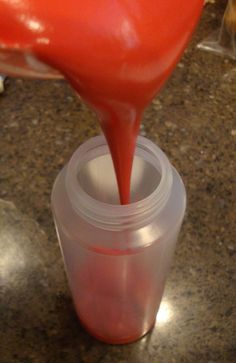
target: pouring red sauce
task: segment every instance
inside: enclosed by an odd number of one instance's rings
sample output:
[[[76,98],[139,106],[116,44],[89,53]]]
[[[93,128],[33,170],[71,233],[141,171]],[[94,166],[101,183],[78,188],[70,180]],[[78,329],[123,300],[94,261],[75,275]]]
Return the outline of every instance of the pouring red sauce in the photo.
[[[59,70],[67,78],[78,93],[96,112],[110,148],[115,168],[119,188],[121,204],[129,203],[131,170],[136,140],[143,112],[146,107],[157,93],[170,74],[180,57],[199,17],[204,0],[101,0],[97,3],[92,0],[0,0],[0,43],[5,47],[35,54],[37,58]]]
[[[204,0],[65,0],[0,0],[0,42],[4,48],[35,54],[40,60],[58,70],[67,78],[78,93],[96,112],[108,142],[116,171],[121,203],[125,204],[129,202],[131,169],[136,140],[143,112],[170,74],[180,57],[199,17]],[[93,335],[110,343],[126,343],[138,339],[145,331],[140,317],[148,306],[150,313],[146,320],[150,328],[157,308],[150,306],[150,296],[155,293],[157,303],[161,299],[163,286],[158,286],[159,291],[153,292],[150,276],[138,271],[133,274],[134,278],[127,282],[132,298],[125,308],[119,301],[123,288],[120,284],[120,269],[116,270],[112,258],[105,263],[100,259],[94,260],[93,265],[78,266],[75,278],[79,286],[87,286],[83,291],[78,291],[79,296],[74,295],[75,305],[81,321]],[[117,340],[121,335],[123,340]]]

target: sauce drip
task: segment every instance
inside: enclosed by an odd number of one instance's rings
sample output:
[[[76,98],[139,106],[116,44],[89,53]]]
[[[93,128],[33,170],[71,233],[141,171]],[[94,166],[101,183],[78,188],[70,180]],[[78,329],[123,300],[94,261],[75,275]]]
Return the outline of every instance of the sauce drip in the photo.
[[[143,112],[168,77],[178,61],[182,53],[199,17],[204,0],[131,0],[101,0],[97,3],[92,0],[49,0],[0,0],[0,13],[1,17],[0,34],[0,42],[4,48],[15,49],[35,54],[37,58],[57,69],[66,77],[85,102],[89,104],[96,112],[105,135],[112,155],[118,183],[121,203],[125,204],[130,202],[130,182],[133,158],[136,141]]]

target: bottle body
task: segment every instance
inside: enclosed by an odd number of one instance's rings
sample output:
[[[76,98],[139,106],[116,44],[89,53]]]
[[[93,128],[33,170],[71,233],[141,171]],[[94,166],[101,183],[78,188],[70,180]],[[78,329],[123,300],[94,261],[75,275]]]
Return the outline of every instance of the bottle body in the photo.
[[[168,170],[169,178],[166,182],[167,189],[163,183],[161,163],[155,162],[155,152],[148,158],[147,146],[151,142],[143,138],[139,138],[137,149],[137,159],[134,165],[134,174],[132,183],[134,203],[128,206],[120,206],[115,204],[118,197],[113,200],[112,204],[106,203],[114,197],[114,180],[109,185],[109,168],[105,156],[110,154],[104,145],[105,141],[101,136],[89,141],[90,157],[86,157],[89,153],[82,150],[83,162],[72,171],[70,163],[61,171],[54,185],[52,197],[52,208],[68,279],[76,310],[81,322],[90,333],[99,339],[109,343],[119,344],[131,342],[136,340],[148,332],[154,324],[163,293],[165,283],[185,209],[185,189],[177,172],[169,165]],[[70,184],[70,175],[73,171],[77,177],[73,180],[82,186],[84,200],[76,199],[77,188],[73,190],[76,185]],[[145,143],[146,156],[139,154],[138,150],[143,142]],[[108,181],[99,184],[100,173],[103,180],[106,172]],[[161,193],[155,193],[162,182],[163,188]],[[80,150],[74,157],[74,161],[80,157]],[[149,177],[145,183],[144,175]],[[99,148],[103,144],[103,153]],[[102,163],[106,169],[101,168]]]

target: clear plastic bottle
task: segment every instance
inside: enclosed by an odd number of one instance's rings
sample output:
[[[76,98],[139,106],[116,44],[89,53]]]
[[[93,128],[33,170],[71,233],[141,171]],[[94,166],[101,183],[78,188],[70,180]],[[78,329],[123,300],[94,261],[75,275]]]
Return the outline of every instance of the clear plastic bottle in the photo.
[[[163,152],[149,140],[143,137],[138,138],[134,161],[131,185],[131,205],[120,205],[115,175],[108,147],[103,135],[91,139],[78,148],[69,162],[58,175],[53,188],[52,197],[52,207],[57,231],[69,283],[77,313],[82,324],[95,337],[108,343],[118,344],[132,342],[144,335],[153,327],[161,300],[167,275],[186,207],[186,196],[185,189],[180,177]]]

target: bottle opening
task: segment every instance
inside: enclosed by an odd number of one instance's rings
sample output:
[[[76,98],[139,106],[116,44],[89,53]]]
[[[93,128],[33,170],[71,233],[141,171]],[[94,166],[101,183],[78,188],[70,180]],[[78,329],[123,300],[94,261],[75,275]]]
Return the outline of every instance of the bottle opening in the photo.
[[[131,185],[131,203],[127,205],[120,205],[118,188],[113,165],[108,146],[103,136],[99,136],[89,140],[79,147],[72,157],[68,165],[66,176],[66,189],[70,200],[75,210],[88,220],[93,224],[108,229],[114,229],[141,225],[145,225],[165,204],[168,199],[171,190],[172,182],[172,170],[169,162],[166,156],[157,146],[147,139],[143,137],[138,137],[132,172]]]
[[[113,205],[120,205],[118,188],[112,160],[110,154],[106,154],[97,157],[85,163],[78,171],[77,179],[80,186],[84,192],[97,201]],[[158,186],[161,179],[161,174],[159,170],[157,170],[151,162],[141,157],[136,155],[134,159],[132,172],[131,185],[131,203],[135,203],[144,199],[151,195]]]

